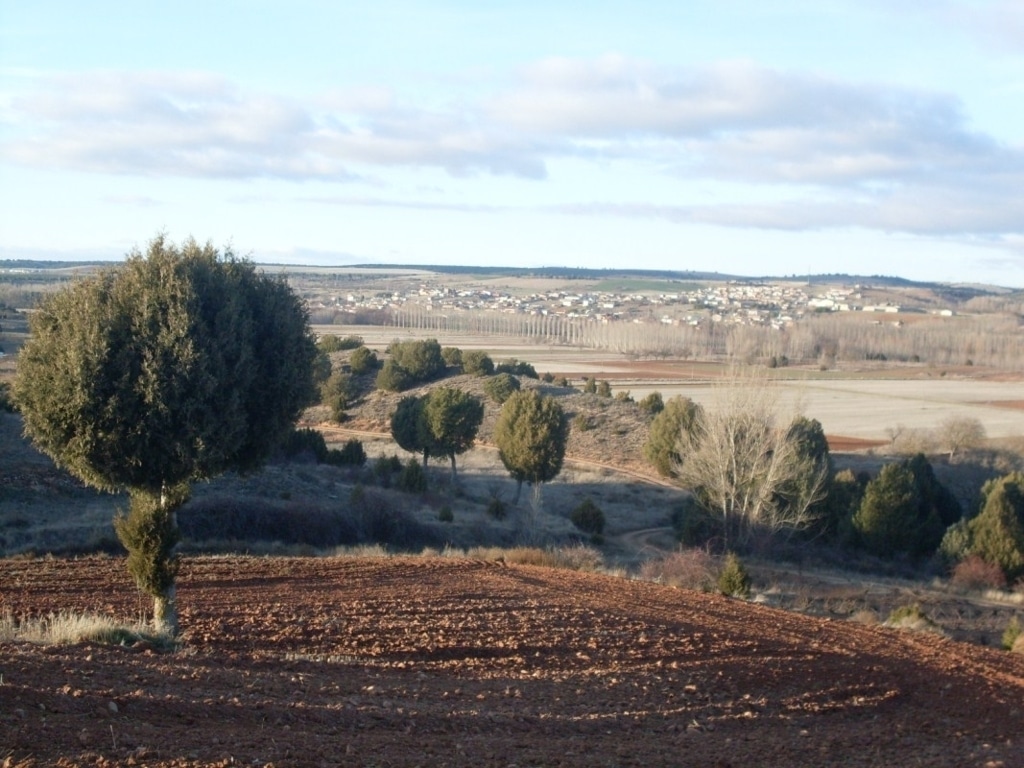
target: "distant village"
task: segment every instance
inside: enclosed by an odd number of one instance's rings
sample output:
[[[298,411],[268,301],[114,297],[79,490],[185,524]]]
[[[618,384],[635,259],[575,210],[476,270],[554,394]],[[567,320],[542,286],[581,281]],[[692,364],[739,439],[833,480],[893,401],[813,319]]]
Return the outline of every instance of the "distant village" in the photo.
[[[371,311],[450,313],[469,312],[491,312],[538,316],[586,319],[600,323],[627,322],[698,326],[707,322],[783,328],[812,313],[853,312],[896,314],[909,311],[924,311],[894,303],[866,303],[860,285],[847,288],[832,288],[813,295],[806,284],[788,283],[773,284],[732,282],[663,293],[646,291],[626,292],[556,290],[522,295],[482,288],[458,288],[423,282],[400,290],[360,293],[352,292],[310,301],[311,310],[348,313]],[[952,316],[953,310],[932,310],[933,314]]]

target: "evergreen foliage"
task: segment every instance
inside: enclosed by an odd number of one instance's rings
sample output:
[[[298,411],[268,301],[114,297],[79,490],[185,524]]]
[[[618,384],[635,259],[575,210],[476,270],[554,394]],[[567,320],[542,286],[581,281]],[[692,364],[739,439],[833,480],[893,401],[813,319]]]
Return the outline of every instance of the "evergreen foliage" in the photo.
[[[349,364],[351,372],[356,375],[360,375],[365,374],[377,369],[379,365],[379,360],[374,352],[365,346],[361,346],[353,350],[349,358]]]
[[[438,387],[425,396],[421,412],[421,434],[425,436],[429,454],[448,457],[451,463],[452,478],[456,476],[456,455],[463,453],[471,447],[483,418],[484,409],[481,401],[476,397],[460,389],[452,387]]]
[[[539,378],[537,373],[533,365],[524,361],[520,361],[515,358],[511,358],[495,366],[495,373],[507,373],[536,380]]]
[[[1024,473],[1014,472],[986,483],[982,490],[984,501],[981,513],[970,522],[970,552],[987,562],[999,566],[1003,571],[1008,581],[1012,582],[1024,575]]]
[[[917,515],[921,500],[913,474],[905,462],[889,464],[883,467],[878,476],[867,484],[861,504],[853,519],[853,524],[863,546],[872,553],[885,557],[889,557],[902,552],[909,552],[917,547]]]
[[[660,392],[656,391],[650,393],[638,402],[638,407],[643,411],[652,415],[656,415],[662,411],[665,406],[663,398]]]
[[[244,472],[257,469],[287,436],[302,409],[315,399],[313,368],[317,352],[303,303],[281,278],[268,278],[248,262],[189,239],[179,248],[160,235],[149,244],[146,255],[134,250],[124,264],[75,283],[43,301],[30,320],[31,336],[21,350],[14,396],[24,416],[25,431],[38,448],[88,485],[107,491],[129,490],[133,504],[128,516],[119,526],[130,558],[155,558],[147,567],[132,566],[146,581],[139,584],[154,596],[155,620],[176,632],[171,554],[177,529],[174,512],[190,483],[232,470]]]
[[[603,511],[588,497],[570,512],[570,520],[581,531],[595,535],[603,534],[606,520]]]
[[[697,426],[701,407],[688,398],[677,395],[665,403],[651,424],[648,440],[644,447],[645,458],[652,464],[662,477],[673,477],[682,458],[679,452],[680,440],[684,432],[692,432]]]
[[[392,436],[397,444],[403,449],[412,453],[422,453],[424,468],[428,461],[430,453],[430,445],[423,421],[423,401],[420,397],[409,395],[400,400],[391,418],[390,427]]]
[[[324,383],[320,388],[321,403],[328,407],[331,420],[339,423],[345,420],[346,416],[345,412],[355,397],[355,388],[349,375],[336,370]]]
[[[717,581],[717,586],[721,594],[733,597],[749,598],[751,586],[751,580],[745,568],[739,558],[735,553],[730,552],[726,557],[725,563]]]
[[[502,405],[514,392],[519,391],[521,385],[518,379],[514,376],[508,373],[500,373],[488,379],[484,386],[484,392],[495,402]]]
[[[487,376],[492,375],[495,371],[495,367],[492,359],[486,352],[479,350],[472,350],[463,353],[462,358],[463,373],[479,376]]]
[[[562,408],[554,398],[542,395],[529,388],[513,394],[503,405],[495,426],[494,439],[498,447],[501,460],[509,473],[517,482],[517,490],[514,504],[518,503],[523,482],[534,484],[546,482],[554,478],[561,470],[568,434],[568,424]]]

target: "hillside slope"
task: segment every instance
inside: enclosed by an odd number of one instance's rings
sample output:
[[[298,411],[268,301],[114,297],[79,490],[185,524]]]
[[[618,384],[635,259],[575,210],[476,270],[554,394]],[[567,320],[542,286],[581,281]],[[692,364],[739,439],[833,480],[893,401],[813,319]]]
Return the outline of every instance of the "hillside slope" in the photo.
[[[927,636],[815,619],[714,596],[590,574],[443,558],[341,558],[309,559],[217,557],[185,560],[179,584],[185,647],[172,655],[137,648],[0,646],[0,758],[26,765],[339,765],[789,766],[824,765],[1020,766],[1024,761],[1024,657]],[[131,616],[141,607],[119,558],[0,560],[0,609],[18,615],[68,608]]]

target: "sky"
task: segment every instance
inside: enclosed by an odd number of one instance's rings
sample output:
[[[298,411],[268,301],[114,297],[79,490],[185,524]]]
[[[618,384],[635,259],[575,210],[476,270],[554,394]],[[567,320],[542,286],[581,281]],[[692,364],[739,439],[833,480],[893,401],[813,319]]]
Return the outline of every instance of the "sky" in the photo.
[[[711,271],[750,276],[843,273],[1024,287],[1024,0],[653,0],[566,2],[559,0],[287,0],[132,0],[0,0],[0,259],[118,259],[162,233],[177,242],[192,236],[266,263],[340,265],[359,263],[593,267]]]

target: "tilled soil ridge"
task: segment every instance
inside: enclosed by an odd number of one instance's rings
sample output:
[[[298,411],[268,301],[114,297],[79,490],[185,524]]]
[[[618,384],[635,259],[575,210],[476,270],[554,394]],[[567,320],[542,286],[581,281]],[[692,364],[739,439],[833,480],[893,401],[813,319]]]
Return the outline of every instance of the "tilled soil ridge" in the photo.
[[[720,597],[605,576],[460,559],[424,558],[268,558],[214,557],[186,559],[178,582],[184,646],[173,654],[142,647],[0,645],[0,759],[5,765],[546,766],[794,766],[825,765],[1024,766],[1024,657],[925,635],[811,618]],[[0,610],[19,616],[69,609],[133,616],[141,605],[119,558],[0,560]]]

